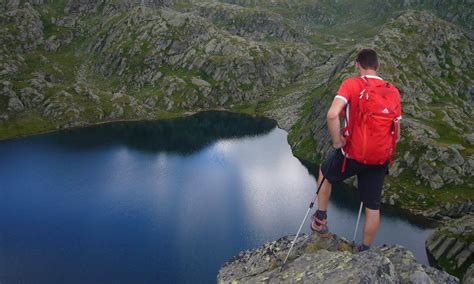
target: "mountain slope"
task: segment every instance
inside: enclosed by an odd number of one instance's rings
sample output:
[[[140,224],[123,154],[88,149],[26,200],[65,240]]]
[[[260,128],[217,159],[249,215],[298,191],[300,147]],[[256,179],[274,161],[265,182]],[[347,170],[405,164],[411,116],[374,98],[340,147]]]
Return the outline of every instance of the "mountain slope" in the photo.
[[[399,88],[403,104],[402,139],[398,149],[399,155],[391,169],[391,174],[386,185],[386,202],[412,208],[427,208],[440,203],[458,203],[462,200],[467,201],[473,198],[472,188],[474,180],[472,176],[474,163],[472,134],[474,126],[471,119],[473,113],[472,98],[474,76],[472,66],[473,42],[457,27],[438,18],[427,12],[408,11],[385,25],[377,36],[364,44],[378,50],[381,58],[381,76]],[[320,156],[325,156],[330,149],[329,137],[326,127],[324,110],[328,108],[341,81],[346,78],[354,75],[353,61],[355,54],[354,50],[341,58],[337,68],[341,70],[327,85],[319,98],[313,102],[311,113],[294,130],[296,134],[291,137],[292,145],[308,144],[317,149]],[[310,160],[317,157],[306,149],[297,153]],[[315,145],[309,142],[315,141]]]
[[[221,107],[243,102],[254,101],[267,97],[280,87],[291,83],[300,75],[320,65],[330,56],[328,52],[303,42],[291,42],[279,44],[260,42],[231,34],[227,30],[216,27],[212,22],[192,13],[182,12],[164,7],[134,5],[127,3],[86,3],[80,8],[68,3],[59,9],[48,4],[36,7],[26,4],[1,15],[3,23],[12,23],[5,27],[2,39],[4,50],[12,35],[20,48],[16,53],[5,52],[2,63],[8,67],[2,79],[4,103],[0,107],[4,118],[12,122],[1,135],[8,138],[24,131],[19,125],[36,124],[39,130],[55,127],[66,127],[85,124],[103,120],[162,117],[174,113]],[[26,14],[28,21],[17,21],[20,13]]]

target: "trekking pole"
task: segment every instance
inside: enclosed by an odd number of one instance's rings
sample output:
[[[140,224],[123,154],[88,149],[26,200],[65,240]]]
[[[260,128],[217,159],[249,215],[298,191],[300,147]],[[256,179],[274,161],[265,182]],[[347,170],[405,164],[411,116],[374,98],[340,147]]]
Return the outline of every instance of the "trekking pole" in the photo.
[[[320,184],[317,188],[316,194],[311,202],[304,218],[293,241],[289,250],[281,267],[280,266],[280,271],[286,263],[287,260],[294,246],[296,241],[305,222],[309,213],[313,207],[319,193],[321,187],[325,180],[325,179],[324,175],[323,178]]]
[[[353,240],[353,242],[355,242],[357,231],[360,219],[363,206],[363,202],[361,202],[360,205],[358,216],[355,229]]]

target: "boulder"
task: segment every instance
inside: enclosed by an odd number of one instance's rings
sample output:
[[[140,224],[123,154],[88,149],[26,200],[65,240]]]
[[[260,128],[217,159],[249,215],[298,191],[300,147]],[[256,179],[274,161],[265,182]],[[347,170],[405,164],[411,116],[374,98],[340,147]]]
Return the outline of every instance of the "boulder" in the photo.
[[[474,133],[470,133],[465,135],[466,140],[471,144],[469,145],[474,145]]]
[[[109,116],[110,119],[117,119],[122,117],[124,112],[123,108],[119,105],[115,104],[112,111]]]
[[[20,91],[20,96],[21,100],[23,103],[27,108],[31,108],[40,104],[44,99],[44,95],[43,95],[33,88],[27,87]]]

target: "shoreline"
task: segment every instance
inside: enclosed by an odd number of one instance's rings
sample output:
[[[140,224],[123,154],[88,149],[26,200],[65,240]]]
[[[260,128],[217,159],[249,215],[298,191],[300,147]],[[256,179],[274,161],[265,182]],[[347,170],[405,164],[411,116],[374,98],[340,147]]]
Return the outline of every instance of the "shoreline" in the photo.
[[[194,111],[188,111],[180,113],[166,113],[164,117],[142,118],[131,118],[127,119],[107,120],[97,122],[87,123],[83,125],[76,126],[70,127],[52,129],[44,131],[37,132],[26,134],[21,134],[13,137],[7,138],[0,138],[0,143],[6,141],[11,141],[41,135],[71,130],[89,128],[102,125],[115,123],[128,122],[148,122],[168,120],[190,117],[191,116],[207,112],[224,112],[242,115],[246,116],[257,117],[268,119],[274,121],[277,126],[281,129],[277,121],[271,118],[266,117],[262,115],[245,113],[230,110],[226,109],[216,108],[218,109],[210,109]]]
[[[169,120],[185,118],[202,113],[209,112],[223,112],[258,118],[262,118],[272,120],[276,126],[288,133],[288,131],[282,128],[279,124],[277,120],[258,114],[245,113],[222,108],[218,108],[214,109],[210,109],[194,111],[188,111],[180,113],[165,113],[162,117],[146,118],[138,118],[122,119],[101,121],[78,126],[54,129],[22,135],[6,139],[0,138],[0,143],[8,141],[11,141],[53,133],[59,133],[72,130],[90,128],[108,124],[132,122],[157,122],[165,120]],[[408,208],[399,207],[386,204],[382,204],[384,210],[391,212],[396,212],[396,214],[401,214],[417,223],[430,223],[429,227],[436,227],[440,222],[438,220],[424,216],[420,210]],[[312,175],[317,178],[319,165],[315,163],[301,158],[295,155],[295,149],[292,147],[287,138],[287,142],[291,148],[292,154],[308,171]],[[353,186],[348,184],[345,184],[348,190],[355,190]]]
[[[0,142],[17,140],[20,139],[37,136],[47,134],[58,132],[58,133],[69,130],[89,128],[102,125],[115,123],[126,122],[138,122],[142,121],[144,122],[153,121],[157,121],[169,119],[173,119],[177,118],[190,116],[195,114],[198,112],[188,112],[190,113],[185,113],[180,116],[172,117],[174,116],[159,118],[157,117],[148,119],[146,118],[134,118],[126,119],[108,120],[90,123],[78,126],[61,128],[51,129],[49,130],[32,133],[19,135],[14,137],[8,138],[0,138]]]

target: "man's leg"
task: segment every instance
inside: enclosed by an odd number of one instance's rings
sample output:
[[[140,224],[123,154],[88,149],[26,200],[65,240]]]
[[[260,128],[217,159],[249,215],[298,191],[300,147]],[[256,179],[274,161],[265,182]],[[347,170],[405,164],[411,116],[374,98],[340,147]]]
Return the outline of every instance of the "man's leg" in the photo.
[[[326,178],[324,182],[322,185],[321,184],[321,182],[323,178],[323,174],[321,170],[321,168],[319,172],[318,186],[321,186],[320,190],[318,196],[318,210],[323,211],[327,211],[328,203],[330,198],[332,187],[332,186]]]
[[[362,244],[368,247],[370,247],[374,240],[380,223],[380,211],[367,208],[365,208],[365,216],[364,233],[363,240]]]
[[[328,180],[323,178],[324,177],[322,172],[320,168],[318,181],[317,185],[321,187],[318,194],[318,208],[313,216],[313,220],[311,224],[311,229],[316,232],[323,237],[329,237],[329,230],[327,224],[327,209],[330,196],[331,192],[331,185]]]
[[[319,172],[319,177],[317,182],[317,186],[319,186],[319,192],[317,198],[318,204],[318,208],[313,216],[313,221],[311,224],[311,229],[316,232],[322,237],[330,237],[329,230],[327,224],[327,210],[332,188],[332,184],[329,182],[328,178],[323,175],[323,170],[332,177],[334,177],[334,173],[337,173],[337,169],[329,167],[338,163],[338,157],[340,161],[340,157],[335,153],[327,160],[321,165]]]
[[[350,162],[348,164],[345,173],[342,173],[342,165],[345,157],[342,155],[341,150],[335,150],[331,156],[322,163],[319,173],[318,184],[321,187],[318,194],[318,209],[313,216],[313,221],[311,225],[311,229],[317,232],[322,236],[329,236],[329,232],[327,224],[327,210],[332,188],[331,182],[336,182],[340,181],[355,174],[351,171]],[[323,183],[321,184],[324,176],[325,178]]]
[[[367,170],[359,174],[358,175],[358,185],[360,198],[365,207],[365,216],[364,233],[361,250],[366,250],[370,248],[375,238],[380,222],[380,213],[379,209],[383,184],[387,168],[386,166],[370,166]]]

